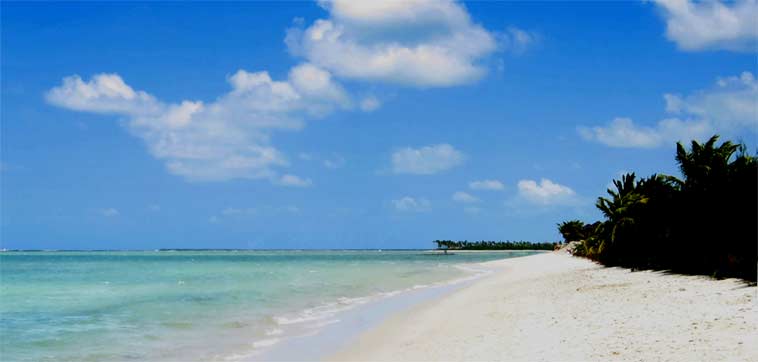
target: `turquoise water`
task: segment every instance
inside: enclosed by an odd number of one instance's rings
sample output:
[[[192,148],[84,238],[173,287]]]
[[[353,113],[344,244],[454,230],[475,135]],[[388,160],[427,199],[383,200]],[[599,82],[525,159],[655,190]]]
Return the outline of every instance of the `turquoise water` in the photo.
[[[0,361],[189,361],[230,360],[262,348],[288,336],[308,333],[334,321],[334,313],[374,298],[410,288],[439,283],[466,276],[465,264],[531,254],[531,252],[433,255],[419,251],[146,251],[138,252],[0,252]]]

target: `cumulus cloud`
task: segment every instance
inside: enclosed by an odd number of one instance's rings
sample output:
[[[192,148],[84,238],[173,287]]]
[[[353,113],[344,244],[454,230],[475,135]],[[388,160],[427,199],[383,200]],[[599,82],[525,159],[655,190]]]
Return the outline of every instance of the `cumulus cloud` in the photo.
[[[333,81],[330,73],[311,64],[306,63],[293,68],[290,72],[289,77],[289,81],[300,94],[313,100],[319,99],[327,103],[319,105],[324,109],[311,109],[311,111],[329,111],[334,104],[338,104],[347,107],[351,104],[346,93],[339,84]],[[311,107],[319,104],[314,102],[309,104]]]
[[[334,78],[339,77],[423,87],[445,87],[473,82],[486,74],[485,58],[498,49],[498,37],[473,21],[463,4],[450,0],[388,1],[361,1],[338,0],[318,2],[330,15],[309,24],[299,17],[293,21],[293,27],[287,30],[285,42],[290,53],[305,62],[292,68],[285,79],[275,80],[266,71],[250,72],[242,69],[228,77],[229,91],[210,101],[191,99],[174,102],[163,101],[145,91],[133,88],[116,73],[95,74],[89,81],[75,75],[64,78],[60,85],[49,90],[44,96],[50,104],[76,111],[110,114],[121,117],[131,133],[142,139],[151,154],[162,161],[169,172],[192,181],[221,181],[233,179],[263,179],[282,186],[307,186],[311,182],[283,172],[289,165],[289,159],[273,145],[271,139],[274,132],[301,130],[310,119],[323,117],[338,109],[358,109],[368,112],[378,109],[382,101],[371,95],[355,101]],[[399,172],[431,174],[461,163],[461,155],[448,145],[441,145],[438,156],[407,156],[405,165],[401,154]],[[510,27],[506,34],[512,51],[533,42],[532,34]]]
[[[758,107],[755,100],[758,99],[758,82],[751,72],[744,72],[739,76],[719,78],[714,87],[685,96],[674,94],[665,94],[666,111],[671,117],[662,120],[651,126],[640,126],[628,118],[616,118],[606,126],[586,127],[579,127],[578,131],[584,139],[601,143],[611,147],[634,148],[651,148],[683,141],[706,138],[714,133],[733,133],[742,130],[758,131]]]
[[[250,72],[239,70],[228,78],[231,90],[209,103],[187,100],[177,103],[166,103],[143,91],[136,91],[115,74],[100,74],[85,82],[78,76],[65,77],[61,85],[48,91],[45,96],[49,103],[71,110],[121,115],[126,118],[129,131],[142,139],[153,156],[164,161],[168,172],[196,181],[220,181],[238,178],[267,179],[284,186],[308,186],[311,182],[292,175],[281,176],[277,169],[289,166],[287,158],[270,143],[271,132],[278,130],[300,130],[305,120],[322,117],[336,109],[344,109],[350,106],[350,99],[340,85],[333,81],[330,73],[311,64],[301,64],[290,71],[288,79],[281,81],[273,80],[267,72]]]
[[[711,120],[720,128],[732,129],[741,128],[758,129],[758,82],[753,74],[749,72],[744,72],[737,76],[725,77],[717,79],[715,86],[707,90],[696,92],[690,95],[684,96],[673,94],[663,95],[666,102],[666,111],[675,115],[683,115],[702,119]]]
[[[307,186],[311,182],[293,175],[287,176],[281,170],[289,167],[289,159],[270,142],[274,132],[301,130],[309,119],[323,117],[338,109],[358,109],[368,112],[378,109],[382,102],[372,94],[354,102],[334,77],[394,83],[422,87],[442,87],[469,83],[481,77],[487,71],[480,63],[497,48],[497,38],[472,20],[464,5],[451,0],[429,1],[358,1],[339,0],[318,2],[330,15],[309,24],[299,17],[287,31],[285,42],[290,53],[307,61],[292,68],[285,79],[275,81],[266,71],[252,72],[240,70],[227,78],[231,90],[210,101],[191,99],[175,102],[163,101],[145,91],[133,88],[117,74],[97,74],[88,80],[75,75],[64,78],[60,85],[49,90],[44,96],[50,104],[76,111],[110,114],[121,117],[131,133],[142,139],[152,155],[163,161],[168,171],[191,181],[221,181],[233,179],[265,179],[282,186]],[[460,154],[452,148],[448,161],[418,160],[420,167],[397,168],[403,173],[433,173],[460,162]],[[529,34],[512,29],[508,34],[516,45],[530,42]],[[327,167],[340,165],[324,162]]]
[[[710,1],[694,2],[687,0],[654,0],[659,7],[666,22],[666,37],[677,44],[679,48],[689,51],[710,50],[755,51],[758,41],[758,27],[755,22],[758,17],[758,3],[754,0],[741,0],[734,2]]]
[[[519,194],[522,198],[530,202],[543,205],[567,204],[576,201],[576,195],[575,191],[568,187],[554,182],[546,178],[542,178],[539,183],[534,180],[520,180],[517,185]]]
[[[392,162],[393,172],[399,174],[405,174],[428,175],[438,173],[455,167],[463,163],[465,158],[463,154],[452,146],[448,144],[439,144],[417,148],[411,148],[409,147],[398,150],[392,154]]]
[[[408,196],[406,196],[399,199],[391,200],[392,204],[396,210],[403,212],[425,212],[431,210],[431,203],[427,199],[421,198],[415,198]]]
[[[295,27],[288,30],[285,41],[291,54],[304,57],[309,61],[341,77],[386,82],[425,87],[442,87],[469,83],[482,77],[487,71],[478,62],[497,49],[496,38],[481,26],[473,22],[464,6],[452,0],[388,1],[365,1],[337,0],[318,2],[331,16],[327,19],[319,19],[307,27]]]
[[[62,81],[61,86],[52,89],[46,94],[46,98],[49,103],[68,109],[101,113],[148,114],[159,110],[161,106],[154,97],[142,91],[135,91],[129,86],[116,74],[103,74],[94,75],[91,80],[86,82],[76,75],[65,77]]]
[[[481,180],[473,181],[469,183],[469,188],[473,190],[488,190],[499,191],[504,189],[503,183],[498,180],[484,179],[486,180]]]
[[[475,203],[480,201],[480,199],[468,193],[461,191],[457,191],[459,192],[455,192],[452,196],[452,200],[462,203]]]

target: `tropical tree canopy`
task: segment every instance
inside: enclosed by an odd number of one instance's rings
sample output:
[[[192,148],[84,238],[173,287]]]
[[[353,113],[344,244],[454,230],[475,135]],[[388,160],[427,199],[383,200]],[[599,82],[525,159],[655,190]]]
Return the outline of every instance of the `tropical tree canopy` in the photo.
[[[717,146],[718,136],[714,136],[704,143],[692,141],[688,151],[681,143],[677,143],[676,159],[682,174],[682,179],[666,175],[656,174],[639,180],[634,173],[623,175],[620,180],[613,180],[614,189],[607,190],[608,197],[599,197],[596,205],[605,218],[582,237],[583,242],[576,252],[606,264],[638,268],[666,269],[680,272],[712,275],[718,277],[738,277],[755,281],[758,253],[758,158],[747,153],[744,145],[726,141]],[[561,235],[576,227],[577,219],[559,224]]]

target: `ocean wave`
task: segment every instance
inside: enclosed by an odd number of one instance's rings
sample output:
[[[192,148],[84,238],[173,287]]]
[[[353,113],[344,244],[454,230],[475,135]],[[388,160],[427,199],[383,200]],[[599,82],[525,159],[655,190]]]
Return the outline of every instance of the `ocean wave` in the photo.
[[[416,284],[412,286],[389,291],[377,292],[366,296],[354,297],[342,296],[333,301],[292,313],[288,313],[272,317],[273,321],[280,327],[275,329],[277,335],[287,335],[282,338],[265,338],[253,343],[259,356],[263,349],[269,348],[280,342],[292,337],[304,336],[316,334],[324,327],[341,321],[337,316],[342,313],[361,305],[379,301],[405,293],[421,289],[450,286],[475,280],[492,273],[493,270],[480,265],[467,263],[453,265],[456,269],[466,272],[464,276],[427,284]]]
[[[263,339],[256,341],[252,343],[253,348],[258,349],[258,348],[267,347],[271,346],[279,342],[281,340],[278,338],[266,338],[268,339]]]

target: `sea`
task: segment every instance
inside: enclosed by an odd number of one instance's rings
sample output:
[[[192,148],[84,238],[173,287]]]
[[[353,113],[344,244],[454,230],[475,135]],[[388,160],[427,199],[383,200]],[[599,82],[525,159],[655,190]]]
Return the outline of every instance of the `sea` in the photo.
[[[420,250],[202,250],[198,251],[163,250],[159,251],[8,251],[0,253],[0,361],[232,361],[247,360],[290,338],[315,333],[326,326],[339,321],[339,314],[358,306],[414,290],[461,282],[486,273],[477,263],[493,260],[530,255],[536,252],[451,253],[447,255]]]

